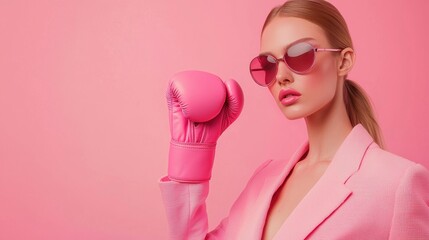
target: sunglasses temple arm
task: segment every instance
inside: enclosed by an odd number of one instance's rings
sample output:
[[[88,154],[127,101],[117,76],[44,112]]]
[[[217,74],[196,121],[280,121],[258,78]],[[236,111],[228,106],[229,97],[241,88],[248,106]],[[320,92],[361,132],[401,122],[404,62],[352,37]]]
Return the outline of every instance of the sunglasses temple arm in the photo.
[[[340,51],[343,49],[337,49],[323,48],[317,48],[314,50],[319,51],[332,51],[332,52],[336,51]]]

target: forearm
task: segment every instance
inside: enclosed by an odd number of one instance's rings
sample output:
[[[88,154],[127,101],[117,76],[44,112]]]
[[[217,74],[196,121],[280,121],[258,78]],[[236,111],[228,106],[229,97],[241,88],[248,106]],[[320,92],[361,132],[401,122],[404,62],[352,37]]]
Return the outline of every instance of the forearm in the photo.
[[[169,232],[170,239],[204,239],[208,230],[208,222],[205,202],[209,191],[209,183],[208,181],[200,183],[181,183],[169,180],[168,177],[165,177],[159,181],[159,184],[163,200],[169,225],[170,233]]]

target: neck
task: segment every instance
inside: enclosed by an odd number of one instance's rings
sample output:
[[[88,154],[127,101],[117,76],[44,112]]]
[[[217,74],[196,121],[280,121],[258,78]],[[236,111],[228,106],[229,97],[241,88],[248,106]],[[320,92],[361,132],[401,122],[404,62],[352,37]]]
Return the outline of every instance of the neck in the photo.
[[[347,114],[345,105],[341,94],[337,94],[330,104],[323,109],[305,118],[307,128],[309,145],[309,150],[306,156],[305,161],[310,165],[317,163],[329,161],[330,162],[338,149],[353,127],[351,124]]]

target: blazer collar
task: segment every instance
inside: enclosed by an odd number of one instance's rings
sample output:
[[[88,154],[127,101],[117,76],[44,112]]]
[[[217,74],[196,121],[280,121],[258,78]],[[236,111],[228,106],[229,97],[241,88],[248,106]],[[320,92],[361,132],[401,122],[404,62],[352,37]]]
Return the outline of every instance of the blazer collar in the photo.
[[[274,240],[285,239],[304,239],[331,214],[346,201],[352,190],[345,186],[346,182],[359,168],[366,151],[373,141],[373,139],[362,125],[358,124],[352,130],[340,146],[334,156],[334,157],[322,176],[301,201],[285,221],[275,236]],[[271,198],[278,188],[284,181],[295,165],[307,151],[309,147],[307,140],[296,152],[289,161],[278,167],[273,168],[272,174],[267,174],[263,187],[258,198],[258,203],[264,206],[265,214],[268,210],[271,202]],[[262,230],[265,222],[266,215],[259,212],[260,216],[259,222],[262,222]]]

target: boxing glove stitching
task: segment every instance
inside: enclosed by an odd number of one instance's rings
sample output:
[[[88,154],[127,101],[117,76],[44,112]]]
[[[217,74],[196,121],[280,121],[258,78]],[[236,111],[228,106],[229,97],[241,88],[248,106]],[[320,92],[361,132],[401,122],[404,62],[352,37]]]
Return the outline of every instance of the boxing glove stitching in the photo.
[[[188,148],[207,149],[211,149],[216,147],[216,143],[203,143],[205,144],[197,143],[187,143],[175,141],[174,139],[171,139],[170,143],[175,146],[182,148]]]

